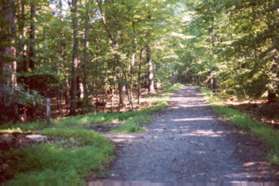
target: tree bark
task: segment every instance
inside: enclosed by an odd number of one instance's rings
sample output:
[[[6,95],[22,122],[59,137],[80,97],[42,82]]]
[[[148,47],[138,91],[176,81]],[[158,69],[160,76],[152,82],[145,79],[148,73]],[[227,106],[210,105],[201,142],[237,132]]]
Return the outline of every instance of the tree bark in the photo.
[[[25,33],[24,29],[25,25],[25,0],[19,0],[19,13],[17,18],[18,26],[18,39],[17,48],[17,52],[16,57],[17,55],[17,61],[19,66],[19,70],[23,70],[25,71],[27,70],[25,62],[26,62],[25,57],[24,45],[25,45],[24,39],[25,37]]]
[[[127,96],[129,104],[131,108],[131,110],[134,110],[133,101],[133,97],[132,90],[131,86],[132,88],[132,83],[130,87],[129,83],[127,83],[126,84],[125,88],[126,87]],[[125,81],[128,82],[128,79],[126,74],[124,71],[123,75],[124,73],[124,77]]]
[[[88,39],[89,33],[89,12],[88,7],[89,7],[88,3],[90,3],[91,2],[87,2],[86,14],[85,17],[84,33],[83,44],[83,53],[82,70],[82,80],[84,93],[84,97],[82,98],[83,104],[83,106],[87,109],[89,98],[88,100],[89,92],[88,94],[87,79],[87,63],[89,62],[88,55],[88,51],[89,43]]]
[[[148,67],[148,91],[151,95],[152,94],[156,93],[155,87],[154,76],[154,65],[152,59],[151,49],[149,45],[147,45],[146,48],[146,55]]]
[[[14,88],[17,86],[16,73],[16,55],[15,40],[16,36],[15,11],[16,13],[15,6],[15,1],[13,0],[4,0],[0,2],[0,22],[4,25],[0,25],[0,29],[1,33],[0,38],[0,84],[4,84]]]
[[[119,106],[118,104],[119,107],[119,111],[124,105],[124,97],[125,87],[122,82],[119,82],[118,84],[119,98]]]
[[[35,62],[35,29],[35,25],[36,7],[35,0],[31,0],[30,9],[30,22],[29,39],[28,56],[28,71],[30,71],[34,70]]]
[[[139,104],[140,104],[141,90],[141,67],[142,61],[143,49],[141,49],[140,51],[139,58],[140,56],[138,67],[138,72],[137,76],[138,74],[137,81],[137,85],[138,83],[137,88],[138,103]]]
[[[77,101],[77,77],[78,59],[78,36],[77,38],[78,30],[77,9],[77,0],[72,0],[71,14],[72,20],[73,40],[72,51],[72,55],[71,74],[71,85],[70,98],[71,96],[70,105],[70,114],[74,114],[76,113]]]

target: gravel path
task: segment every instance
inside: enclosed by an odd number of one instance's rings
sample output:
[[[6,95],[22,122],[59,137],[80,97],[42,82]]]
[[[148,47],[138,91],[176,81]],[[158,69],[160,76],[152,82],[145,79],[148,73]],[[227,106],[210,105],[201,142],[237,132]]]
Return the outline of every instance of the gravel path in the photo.
[[[170,107],[161,113],[156,115],[151,125],[147,126],[148,132],[138,135],[129,135],[124,137],[118,152],[118,158],[114,163],[108,177],[111,180],[138,181],[144,181],[166,183],[174,184],[194,182],[211,182],[231,180],[258,181],[274,181],[279,178],[278,171],[270,166],[265,160],[266,148],[257,139],[238,130],[231,125],[219,119],[205,101],[199,92],[197,87],[189,86],[184,89],[176,93],[171,99]]]

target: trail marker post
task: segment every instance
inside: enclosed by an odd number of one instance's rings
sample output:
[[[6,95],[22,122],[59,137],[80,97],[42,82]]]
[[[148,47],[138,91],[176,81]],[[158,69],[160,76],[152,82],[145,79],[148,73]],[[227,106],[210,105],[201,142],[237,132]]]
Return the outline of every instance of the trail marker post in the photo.
[[[46,98],[46,119],[48,126],[50,124],[51,118],[51,102],[50,98]]]

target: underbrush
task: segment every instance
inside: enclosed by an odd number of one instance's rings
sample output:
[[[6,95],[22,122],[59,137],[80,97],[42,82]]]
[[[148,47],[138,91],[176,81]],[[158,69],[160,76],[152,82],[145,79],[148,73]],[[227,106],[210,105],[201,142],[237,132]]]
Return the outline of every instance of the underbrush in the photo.
[[[205,96],[209,102],[213,107],[213,109],[225,119],[230,121],[237,126],[246,130],[252,133],[261,139],[270,147],[270,151],[268,155],[268,159],[273,163],[279,165],[279,131],[265,125],[261,122],[257,121],[253,119],[248,115],[239,111],[239,110],[232,108],[229,107],[225,105],[222,99],[215,95],[210,90],[203,88],[202,87],[202,91]]]

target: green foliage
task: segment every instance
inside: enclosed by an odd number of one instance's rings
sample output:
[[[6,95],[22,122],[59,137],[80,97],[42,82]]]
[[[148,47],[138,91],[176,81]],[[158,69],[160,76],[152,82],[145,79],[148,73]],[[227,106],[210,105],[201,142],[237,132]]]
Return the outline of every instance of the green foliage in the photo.
[[[2,88],[1,86],[1,91],[5,96],[2,97],[3,103],[6,107],[7,106],[14,104],[28,105],[29,106],[42,105],[43,101],[43,98],[38,92],[34,91],[27,91],[21,87],[16,88],[18,89],[13,89],[7,86],[3,86]]]
[[[279,35],[275,28],[278,23],[278,8],[276,8],[279,0],[265,1],[255,1],[251,0],[237,1],[221,1],[212,0],[208,1],[187,1],[185,11],[186,16],[190,12],[190,19],[183,33],[189,36],[181,42],[183,47],[176,51],[181,60],[177,65],[177,73],[178,79],[190,82],[202,83],[208,85],[211,79],[217,80],[219,90],[225,93],[239,96],[257,98],[267,95],[267,91],[278,94],[279,89],[278,46],[277,46]]]

